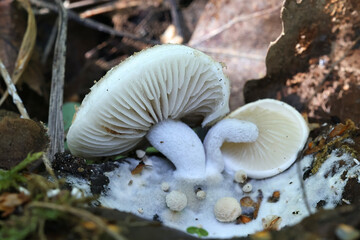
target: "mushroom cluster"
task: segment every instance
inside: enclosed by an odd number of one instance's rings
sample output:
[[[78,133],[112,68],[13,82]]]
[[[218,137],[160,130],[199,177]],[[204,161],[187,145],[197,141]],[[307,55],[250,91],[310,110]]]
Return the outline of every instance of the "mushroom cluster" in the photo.
[[[175,180],[182,179],[179,185],[163,181],[156,191],[161,191],[166,206],[173,216],[179,216],[193,210],[194,204],[211,203],[213,207],[213,214],[219,223],[234,222],[240,215],[242,210],[233,190],[227,192],[228,197],[215,196],[209,189],[211,184],[220,186],[218,179],[228,176],[232,177],[231,182],[242,186],[242,194],[249,194],[253,189],[253,185],[247,181],[247,177],[258,179],[267,178],[283,172],[296,160],[298,152],[303,148],[310,132],[301,114],[288,104],[272,99],[263,99],[247,104],[228,114],[229,108],[230,84],[223,72],[222,65],[200,51],[181,45],[164,44],[147,49],[132,56],[110,71],[91,88],[91,92],[85,97],[68,132],[67,139],[69,148],[73,155],[88,157],[113,156],[132,150],[147,140],[169,160],[173,163]],[[191,127],[199,125],[205,127],[211,125],[203,143]],[[136,153],[139,159],[146,159],[145,152],[137,150]],[[147,205],[141,205],[136,211],[143,215]],[[207,186],[193,191],[198,184]]]
[[[91,92],[86,96],[67,135],[69,149],[75,155],[86,157],[110,156],[126,152],[138,146],[145,138],[175,165],[175,175],[182,178],[195,179],[221,172],[225,170],[232,174],[241,169],[251,178],[266,178],[282,172],[294,162],[298,152],[304,145],[309,133],[308,126],[298,111],[289,105],[273,99],[263,99],[241,107],[213,126],[209,131],[203,143],[196,134],[188,125],[200,123],[203,127],[214,123],[229,112],[229,79],[223,74],[222,65],[200,51],[181,45],[166,44],[153,47],[136,54],[108,72],[102,79],[91,88]]]

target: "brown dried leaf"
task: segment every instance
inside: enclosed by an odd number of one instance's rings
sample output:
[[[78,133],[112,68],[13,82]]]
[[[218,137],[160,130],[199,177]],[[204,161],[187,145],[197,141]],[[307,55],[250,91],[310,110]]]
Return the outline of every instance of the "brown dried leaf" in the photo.
[[[17,0],[20,4],[27,12],[27,27],[25,32],[20,46],[16,46],[15,53],[9,56],[5,55],[0,55],[0,59],[5,59],[4,61],[7,66],[8,72],[12,72],[11,76],[13,83],[17,83],[27,66],[30,60],[35,43],[37,34],[35,18],[30,4],[28,0]],[[7,31],[11,32],[18,27],[17,25],[26,25],[23,22],[19,23],[15,22],[15,27],[7,24],[4,31],[7,32]],[[29,87],[40,93],[38,84],[29,84]],[[2,97],[0,101],[0,105],[4,102],[8,95],[7,90]],[[15,63],[13,68],[13,63],[11,62],[16,55],[17,55]],[[16,36],[16,38],[14,37],[13,41],[17,42],[19,37],[20,36]],[[11,4],[3,6],[6,7],[10,7],[13,5]],[[27,78],[33,80],[29,83],[34,83],[33,78]],[[8,38],[12,38],[11,34]],[[22,10],[18,10],[19,12]],[[21,15],[21,13],[18,14]]]
[[[282,220],[281,217],[274,215],[270,215],[262,219],[262,222],[264,230],[279,230],[280,225]]]
[[[230,108],[234,109],[243,104],[242,88],[246,80],[254,78],[258,78],[265,75],[265,58],[269,44],[277,38],[281,31],[280,11],[283,0],[273,0],[269,1],[263,0],[250,1],[236,0],[213,0],[208,3],[191,39],[189,45],[205,52],[213,56],[217,61],[224,62],[227,67],[225,70],[231,81],[232,86],[231,91]]]
[[[267,74],[264,78],[247,82],[243,92],[247,103],[262,98],[275,98],[286,102],[302,111],[307,111],[309,118],[316,119],[321,122],[330,122],[334,119],[338,119],[337,122],[350,118],[355,122],[359,122],[360,118],[359,98],[360,92],[358,75],[360,51],[358,47],[360,40],[360,32],[355,30],[360,28],[360,4],[356,1],[347,0],[327,1],[318,1],[306,0],[298,1],[286,0],[284,4],[282,15],[284,29],[281,36],[269,49],[266,60]]]
[[[240,199],[240,205],[243,207],[254,207],[255,203],[251,198],[252,197],[246,196]]]
[[[10,193],[6,192],[0,195],[0,211],[2,211],[3,212],[1,216],[2,217],[6,217],[10,215],[16,208],[17,207],[29,201],[30,200],[29,196],[28,196],[23,193]]]
[[[140,161],[139,163],[131,172],[132,175],[140,174],[146,165],[145,164],[143,161]]]
[[[7,69],[10,74],[14,71],[16,59],[18,54],[18,51],[21,45],[21,41],[25,32],[26,20],[26,15],[24,11],[19,7],[16,1],[10,0],[0,1],[0,36],[1,34],[0,43],[0,57]]]

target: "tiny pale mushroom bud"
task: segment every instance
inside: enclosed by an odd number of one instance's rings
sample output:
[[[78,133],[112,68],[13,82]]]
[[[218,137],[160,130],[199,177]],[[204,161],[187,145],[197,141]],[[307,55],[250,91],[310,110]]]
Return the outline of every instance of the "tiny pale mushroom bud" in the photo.
[[[206,197],[206,192],[202,190],[200,190],[196,192],[196,198],[199,200],[204,200]]]
[[[171,191],[166,197],[166,203],[169,209],[173,211],[179,212],[183,210],[187,205],[187,198],[185,194],[179,191]]]
[[[162,182],[161,185],[161,189],[165,192],[169,191],[170,187],[170,186],[168,182]]]
[[[137,151],[136,149],[136,154],[137,158],[142,159],[144,156],[145,158],[146,152],[145,151],[138,149]]]
[[[247,193],[251,192],[253,188],[251,184],[249,183],[248,183],[244,185],[242,189],[243,191],[243,192]]]
[[[234,176],[234,180],[238,183],[244,183],[246,181],[247,177],[246,171],[245,173],[243,170],[239,170],[237,171],[236,172]]]
[[[216,203],[214,207],[214,212],[216,219],[220,222],[232,222],[236,220],[241,214],[242,211],[240,205],[239,201],[232,197],[224,197],[219,199]]]

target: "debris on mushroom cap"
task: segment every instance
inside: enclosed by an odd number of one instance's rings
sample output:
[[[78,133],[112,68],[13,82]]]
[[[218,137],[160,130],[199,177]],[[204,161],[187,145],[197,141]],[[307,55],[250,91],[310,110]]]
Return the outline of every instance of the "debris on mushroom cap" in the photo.
[[[171,191],[166,197],[166,203],[167,205],[170,210],[179,212],[183,210],[187,205],[187,198],[185,194],[179,191]]]
[[[231,197],[224,197],[219,199],[216,203],[214,207],[214,213],[217,220],[221,222],[230,222],[234,221],[239,217],[241,213],[241,209],[240,204],[235,198]]]
[[[235,182],[242,183],[244,183],[245,182],[247,178],[247,174],[242,170],[239,170],[235,172],[234,178]]]
[[[112,69],[99,81],[91,88],[91,92],[85,97],[67,136],[69,149],[75,155],[86,157],[109,156],[125,152],[133,148],[141,142],[151,127],[159,122],[167,119],[182,120],[188,123],[200,123],[204,126],[215,121],[226,114],[229,110],[228,103],[230,93],[229,81],[223,72],[221,64],[215,61],[200,51],[181,45],[166,44],[153,47],[139,52]]]
[[[280,173],[289,167],[296,159],[298,153],[304,146],[308,138],[309,130],[306,122],[298,111],[291,106],[283,102],[271,99],[263,99],[245,105],[229,114],[226,118],[252,122],[258,127],[259,135],[255,142],[241,143],[226,142],[220,147],[226,170],[232,172],[241,169],[245,171],[250,178],[266,178]]]

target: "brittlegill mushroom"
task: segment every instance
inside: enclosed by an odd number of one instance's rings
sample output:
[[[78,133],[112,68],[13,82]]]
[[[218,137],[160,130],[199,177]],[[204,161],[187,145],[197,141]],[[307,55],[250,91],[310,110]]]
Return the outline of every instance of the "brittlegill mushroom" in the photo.
[[[270,99],[263,99],[245,105],[232,112],[224,119],[215,124],[209,131],[204,140],[204,145],[206,153],[207,175],[220,173],[225,169],[228,173],[233,174],[241,170],[245,172],[249,177],[259,179],[273,176],[282,172],[288,168],[296,159],[299,151],[303,148],[307,140],[309,134],[309,130],[306,122],[300,113],[291,106],[281,101]]]
[[[176,168],[175,175],[184,178],[203,178],[205,174],[205,152],[202,142],[196,134],[187,124],[196,123],[205,126],[215,122],[229,112],[228,102],[230,93],[230,86],[228,78],[223,74],[222,65],[200,51],[181,45],[164,44],[156,46],[142,51],[133,55],[112,69],[99,81],[91,88],[91,92],[85,97],[68,132],[67,139],[69,148],[72,154],[85,157],[111,156],[123,153],[135,148],[146,137],[150,143],[170,160]]]

